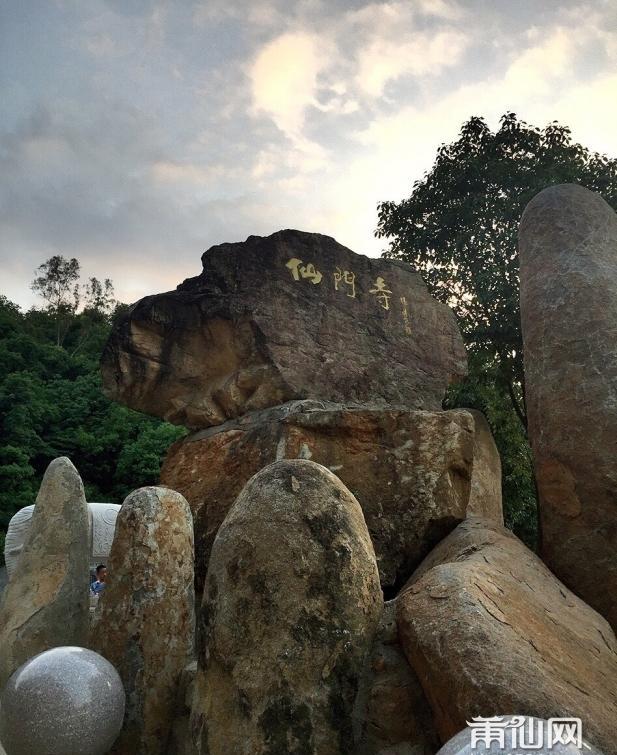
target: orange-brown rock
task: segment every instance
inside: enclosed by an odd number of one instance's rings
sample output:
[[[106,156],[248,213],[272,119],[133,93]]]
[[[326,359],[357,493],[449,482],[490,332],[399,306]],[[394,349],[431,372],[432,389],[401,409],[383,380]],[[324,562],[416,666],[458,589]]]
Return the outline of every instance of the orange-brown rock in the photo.
[[[147,297],[133,306],[111,335],[101,360],[104,388],[109,396],[131,407],[192,428],[207,428],[244,414],[298,399],[324,399],[342,402],[392,404],[431,410],[439,409],[448,384],[466,374],[466,353],[452,310],[432,298],[418,273],[402,262],[361,256],[323,235],[285,229],[268,237],[251,236],[243,243],[222,244],[209,249],[202,257],[203,273],[182,283],[175,291]]]
[[[190,510],[185,499],[175,491],[159,487],[145,487],[131,493],[124,502],[117,518],[115,535],[110,555],[108,585],[100,599],[97,621],[92,632],[91,647],[110,661],[119,672],[127,695],[124,726],[112,750],[113,755],[164,755],[177,709],[177,696],[182,674],[194,651],[193,534]]]
[[[544,718],[571,716],[582,718],[584,736],[608,755],[617,753],[617,638],[606,620],[567,589],[538,558],[513,535],[489,520],[473,517],[460,524],[421,565],[397,600],[397,615],[401,644],[429,699],[438,733],[444,742],[460,731],[473,716],[492,716],[513,713]]]
[[[434,413],[400,409],[348,408],[316,402],[297,402],[190,436],[172,446],[162,467],[161,482],[182,493],[191,505],[195,522],[197,590],[201,587],[214,537],[237,495],[251,476],[273,461],[288,458],[307,458],[326,466],[342,480],[361,504],[377,556],[381,580],[390,594],[405,582],[422,558],[469,513],[480,513],[502,519],[499,457],[483,417],[461,410]]]
[[[391,600],[385,604],[369,662],[362,684],[365,699],[363,728],[361,741],[354,755],[433,755],[439,746],[430,708],[420,683],[405,656],[399,642],[396,620],[396,600]]]
[[[529,203],[522,218],[519,241],[521,265],[521,310],[529,429],[540,502],[541,555],[553,571],[572,590],[617,626],[617,214],[600,196],[580,186],[570,184],[546,188]]]

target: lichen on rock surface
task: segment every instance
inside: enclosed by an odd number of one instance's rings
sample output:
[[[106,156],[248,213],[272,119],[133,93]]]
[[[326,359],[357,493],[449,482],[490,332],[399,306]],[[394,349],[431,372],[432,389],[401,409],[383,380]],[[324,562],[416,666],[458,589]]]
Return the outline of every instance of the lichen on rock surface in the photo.
[[[127,497],[119,513],[109,563],[109,583],[100,600],[99,615],[91,633],[91,647],[110,661],[119,671],[127,696],[126,713],[123,729],[112,751],[114,755],[164,755],[172,726],[181,676],[194,651],[193,535],[191,514],[186,500],[176,492],[160,486],[137,489]]]
[[[289,404],[197,433],[172,445],[164,462],[161,477],[163,483],[183,493],[190,503],[195,521],[197,590],[201,592],[212,543],[227,512],[250,477],[268,464],[284,458],[307,458],[332,470],[360,502],[376,554],[381,582],[389,594],[394,594],[433,547],[470,513],[486,515],[502,523],[501,476],[499,456],[485,419],[477,412],[462,410],[434,412],[372,407],[346,407],[325,402],[308,401]]]
[[[32,656],[54,647],[65,645],[83,645],[87,638],[89,622],[88,599],[88,582],[90,551],[90,522],[83,484],[77,471],[68,458],[60,457],[52,461],[47,468],[38,493],[30,531],[11,579],[4,591],[0,603],[0,691],[13,671]]]
[[[198,668],[192,718],[195,740],[202,755],[272,755],[284,752],[297,755],[349,755],[362,727],[355,707],[361,675],[376,631],[383,604],[374,553],[359,503],[334,475],[320,465],[306,460],[287,460],[266,467],[248,482],[224,521],[213,546],[199,619]]]

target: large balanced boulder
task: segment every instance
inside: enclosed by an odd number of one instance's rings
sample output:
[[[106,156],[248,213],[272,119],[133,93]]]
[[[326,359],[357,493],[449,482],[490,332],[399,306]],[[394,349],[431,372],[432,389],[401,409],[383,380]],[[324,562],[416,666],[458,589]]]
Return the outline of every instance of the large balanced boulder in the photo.
[[[113,332],[102,356],[103,387],[109,396],[133,408],[191,428],[205,428],[252,411],[303,398],[402,405],[414,408],[440,409],[446,386],[466,373],[466,352],[452,311],[430,296],[420,276],[404,263],[360,256],[325,235],[286,230],[267,237],[250,236],[246,242],[222,244],[203,253],[203,273],[184,282],[174,291],[147,297],[136,304]]]
[[[45,473],[37,498],[29,533],[9,582],[3,593],[0,608],[0,691],[14,671],[24,662],[39,653],[54,647],[66,645],[84,645],[87,639],[89,620],[89,587],[90,522],[83,485],[79,474],[68,458],[60,457],[50,463]]]
[[[475,716],[487,717],[509,713],[546,718],[568,716],[582,718],[583,735],[606,755],[617,754],[617,640],[609,624],[561,583],[540,560],[511,533],[488,520],[472,517],[464,522],[439,545],[421,565],[397,600],[400,642],[425,691],[431,705],[437,730],[443,742],[458,733]]]
[[[225,519],[213,547],[199,619],[198,668],[192,718],[192,726],[200,755],[263,755],[285,753],[300,755],[350,755],[361,729],[361,714],[356,707],[360,681],[379,621],[383,604],[374,552],[360,506],[343,484],[326,468],[307,460],[286,460],[268,466],[249,481]]]
[[[521,306],[529,429],[540,501],[542,557],[560,579],[617,627],[617,392],[617,215],[601,197],[578,185],[559,185],[543,190],[528,204],[520,226]]]
[[[214,537],[233,502],[251,476],[268,464],[284,458],[305,458],[326,466],[340,478],[360,503],[375,549],[381,580],[390,595],[395,593],[429,551],[469,513],[484,514],[502,522],[500,465],[498,453],[482,414],[458,410],[442,412],[328,406],[323,402],[301,402],[285,406],[215,428],[207,429],[180,441],[170,449],[161,472],[162,483],[181,492],[190,503],[195,519],[197,591],[201,590]]]
[[[181,676],[194,651],[193,536],[190,508],[184,498],[174,491],[158,487],[146,487],[131,493],[124,502],[119,513],[110,557],[108,585],[100,600],[98,617],[92,631],[91,647],[110,661],[119,672],[127,695],[124,725],[112,751],[115,755],[156,755],[165,754],[175,712]]]

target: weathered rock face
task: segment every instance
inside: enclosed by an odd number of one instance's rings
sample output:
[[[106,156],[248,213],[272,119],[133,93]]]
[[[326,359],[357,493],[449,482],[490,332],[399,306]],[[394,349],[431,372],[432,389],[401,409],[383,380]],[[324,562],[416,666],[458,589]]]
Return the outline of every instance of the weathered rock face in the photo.
[[[201,755],[265,755],[270,752],[303,755],[350,755],[360,724],[355,706],[360,679],[383,606],[374,553],[360,506],[340,481],[328,470],[310,461],[295,460],[273,463],[251,479],[234,504],[218,534],[212,552],[201,611],[197,677],[192,726]]]
[[[486,417],[478,410],[466,409],[473,419],[474,434],[473,449],[473,461],[470,496],[466,511],[467,515],[483,516],[503,524],[501,459]]]
[[[617,640],[608,623],[558,581],[545,565],[512,534],[487,520],[473,517],[465,521],[428,556],[397,600],[400,642],[429,699],[438,733],[444,742],[463,728],[472,716],[502,715],[509,712],[543,718],[573,716],[582,718],[584,736],[608,755],[617,751]]]
[[[461,410],[433,413],[420,411],[385,409],[352,409],[302,401],[194,435],[172,446],[161,471],[162,483],[180,491],[190,503],[195,518],[197,588],[200,592],[214,537],[237,495],[252,475],[270,463],[283,458],[308,458],[327,467],[341,479],[360,503],[375,548],[382,584],[393,592],[405,582],[425,555],[471,511],[502,519],[499,457],[483,417]]]
[[[362,682],[363,693],[366,697],[366,710],[361,742],[354,755],[433,755],[439,746],[432,719],[431,711],[419,681],[409,664],[399,644],[396,620],[396,600],[386,602],[371,654],[370,663]]]
[[[250,236],[245,243],[215,245],[202,256],[203,274],[185,281],[175,291],[145,298],[135,305],[113,333],[103,354],[102,371],[106,394],[131,407],[192,428],[205,428],[248,413],[296,399],[312,398],[346,402],[370,402],[439,410],[446,385],[466,373],[466,355],[453,312],[430,296],[420,276],[403,263],[359,256],[327,236],[286,230],[265,238]]]
[[[530,202],[523,215],[520,231],[521,285],[521,308],[529,431],[539,492],[543,558],[561,580],[617,627],[617,462],[617,215],[599,196],[577,185],[562,185],[545,189]]]
[[[189,505],[180,494],[165,488],[148,487],[137,490],[127,497],[119,513],[109,563],[109,583],[100,600],[98,620],[92,632],[91,647],[110,661],[120,673],[127,696],[126,713],[123,729],[112,751],[117,755],[154,755],[165,753],[176,705],[180,676],[190,659],[194,646],[193,542],[192,521]]]
[[[197,661],[192,661],[183,671],[180,678],[173,725],[168,744],[166,755],[197,755],[197,748],[193,741],[190,725],[191,706],[193,702],[195,679],[197,671]]]
[[[37,498],[29,535],[11,579],[3,593],[0,608],[0,690],[4,686],[10,675],[23,663],[34,655],[57,646],[84,645],[87,638],[89,619],[88,585],[90,544],[88,511],[82,482],[77,471],[68,458],[60,457],[51,462],[46,471]]]

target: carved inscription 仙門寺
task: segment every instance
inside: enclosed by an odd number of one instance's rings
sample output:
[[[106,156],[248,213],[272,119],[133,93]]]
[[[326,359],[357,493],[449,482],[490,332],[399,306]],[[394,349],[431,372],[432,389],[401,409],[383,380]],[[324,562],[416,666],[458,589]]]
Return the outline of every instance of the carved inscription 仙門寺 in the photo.
[[[285,265],[296,282],[306,280],[315,285],[321,284],[324,275],[317,269],[313,263],[306,263],[298,258],[291,258]],[[343,270],[338,265],[332,275],[335,291],[344,291],[347,297],[356,299],[357,290],[356,285],[356,276],[354,272],[349,270]],[[391,311],[390,303],[393,293],[383,276],[378,276],[369,291],[384,310]],[[406,334],[411,335],[412,331],[407,300],[405,296],[400,296],[400,301],[403,326]]]

